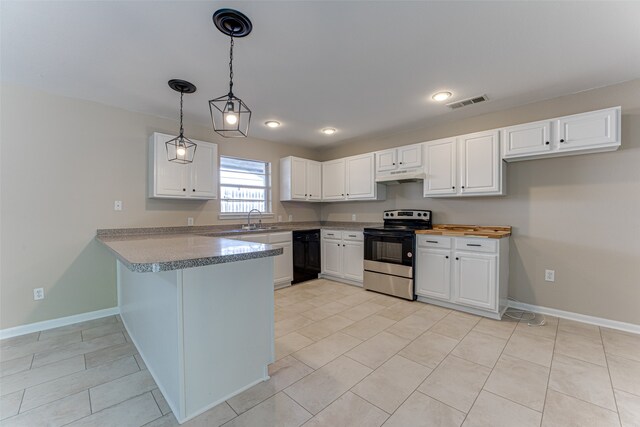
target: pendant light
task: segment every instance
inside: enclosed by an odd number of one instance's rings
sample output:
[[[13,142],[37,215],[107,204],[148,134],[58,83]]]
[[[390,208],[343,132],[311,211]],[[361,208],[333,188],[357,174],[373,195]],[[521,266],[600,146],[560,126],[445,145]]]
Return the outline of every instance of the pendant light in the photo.
[[[174,162],[183,164],[192,163],[194,158],[197,145],[184,136],[183,121],[183,95],[196,92],[196,87],[191,83],[183,80],[173,79],[168,82],[168,85],[174,90],[180,92],[180,127],[179,136],[170,140],[165,143],[167,152],[168,160]]]
[[[251,111],[243,101],[234,95],[233,90],[233,57],[234,39],[247,36],[252,31],[252,24],[248,17],[238,11],[231,9],[219,9],[213,15],[213,21],[218,30],[224,34],[230,36],[230,59],[229,66],[230,74],[229,91],[226,95],[213,99],[209,101],[210,110],[214,131],[225,137],[247,137],[251,115]]]

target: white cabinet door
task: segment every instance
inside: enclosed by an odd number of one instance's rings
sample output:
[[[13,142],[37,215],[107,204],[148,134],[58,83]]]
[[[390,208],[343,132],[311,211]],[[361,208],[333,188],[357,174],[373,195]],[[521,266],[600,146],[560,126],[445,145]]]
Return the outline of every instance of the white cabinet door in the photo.
[[[306,170],[307,162],[305,159],[292,157],[291,162],[291,198],[305,200],[307,197],[306,189],[307,179]]]
[[[376,153],[376,172],[383,172],[397,169],[397,153],[396,149],[390,149],[382,151]]]
[[[424,196],[452,194],[456,194],[456,140],[452,138],[429,142],[425,144],[426,178],[424,184]]]
[[[541,121],[515,126],[508,127],[502,130],[502,137],[503,157],[504,159],[548,153],[552,149],[551,136],[551,121]]]
[[[374,160],[374,155],[372,153],[363,155],[346,158],[346,191],[347,199],[370,199],[375,198],[375,193]]]
[[[497,262],[497,255],[488,255],[482,254],[455,252],[455,277],[454,281],[455,285],[454,302],[469,306],[492,310],[496,310],[496,298],[497,280],[496,268]]]
[[[326,274],[337,276],[342,276],[342,255],[343,253],[341,244],[341,240],[322,239],[322,257],[321,261],[322,265],[322,272]]]
[[[344,239],[343,244],[343,270],[344,278],[360,282],[363,282],[363,272],[364,246],[363,242],[348,241]]]
[[[458,138],[460,181],[460,194],[471,194],[499,193],[501,189],[500,180],[501,166],[501,162],[499,150],[499,134],[497,130],[495,131],[481,132],[463,136]]]
[[[422,165],[422,144],[415,144],[409,146],[399,147],[397,150],[397,161],[399,169],[405,169],[420,168]]]
[[[190,166],[191,180],[189,188],[187,190],[192,198],[216,199],[218,190],[218,160],[217,145],[208,143],[198,142],[193,162]]]
[[[272,246],[276,248],[283,248],[283,254],[274,257],[274,284],[290,283],[293,279],[292,264],[292,244],[290,243],[272,243]]]
[[[165,142],[173,138],[174,136],[156,133],[152,137],[152,151],[149,155],[154,157],[153,162],[150,166],[155,172],[149,183],[150,187],[150,196],[155,197],[169,196],[172,197],[187,197],[187,184],[189,169],[189,165],[168,161]],[[155,180],[155,194],[153,190],[154,178]]]
[[[322,200],[345,200],[345,159],[339,159],[322,163]]]
[[[422,296],[440,299],[449,301],[451,297],[450,270],[451,269],[450,260],[450,251],[446,250],[418,248],[417,253],[415,281],[416,285],[416,293]]]
[[[577,149],[583,149],[589,147],[609,144],[618,143],[618,109],[607,109],[593,112],[564,117],[558,120],[558,151],[567,151]]]
[[[309,200],[321,200],[321,183],[321,163],[315,161],[307,160],[306,179],[306,190],[308,195],[307,198]]]

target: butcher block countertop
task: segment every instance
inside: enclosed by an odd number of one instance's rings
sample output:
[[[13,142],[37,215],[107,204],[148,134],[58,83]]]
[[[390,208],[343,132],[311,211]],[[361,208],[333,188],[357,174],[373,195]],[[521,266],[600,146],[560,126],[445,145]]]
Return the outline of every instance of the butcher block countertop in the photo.
[[[478,237],[498,239],[511,236],[511,226],[483,226],[473,225],[451,224],[438,224],[433,225],[433,229],[427,230],[417,230],[415,234],[439,235],[457,237]]]

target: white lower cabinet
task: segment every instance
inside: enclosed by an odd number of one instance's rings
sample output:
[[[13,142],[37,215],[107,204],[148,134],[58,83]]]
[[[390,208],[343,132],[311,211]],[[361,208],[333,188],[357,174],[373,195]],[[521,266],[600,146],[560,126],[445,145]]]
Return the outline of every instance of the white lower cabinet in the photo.
[[[236,237],[236,239],[251,242],[270,244],[274,247],[279,248],[283,248],[283,254],[273,257],[274,261],[274,287],[279,288],[291,285],[293,278],[292,237],[291,232],[279,232],[277,233],[271,233],[249,234]]]
[[[321,277],[325,277],[353,284],[361,285],[363,280],[363,270],[364,250],[363,233],[359,231],[322,230],[322,239],[321,243],[322,251],[321,262],[322,266],[321,273]]]
[[[508,258],[509,238],[494,239],[467,237],[454,237],[423,235],[417,235],[417,252],[415,282],[416,292],[419,300],[496,319],[500,319],[507,306],[508,282]]]

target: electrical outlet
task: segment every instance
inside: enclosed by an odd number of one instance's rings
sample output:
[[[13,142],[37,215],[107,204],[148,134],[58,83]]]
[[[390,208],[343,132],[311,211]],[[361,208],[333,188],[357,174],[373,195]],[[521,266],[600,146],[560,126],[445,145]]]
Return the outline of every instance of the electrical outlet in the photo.
[[[354,221],[356,221],[356,214],[352,214],[351,220]]]
[[[555,270],[545,270],[545,281],[551,282],[555,282]]]
[[[288,216],[288,221],[291,222],[293,221],[293,216],[294,215],[290,214]]]
[[[34,288],[33,291],[33,296],[34,300],[40,300],[44,299],[44,289],[42,288]]]
[[[188,217],[187,220],[187,225],[189,226],[193,226],[194,224],[194,219],[192,217]]]
[[[278,222],[282,222],[282,215],[278,215]]]
[[[122,211],[123,205],[122,206],[122,201],[117,200],[115,201],[114,202],[114,211]]]

